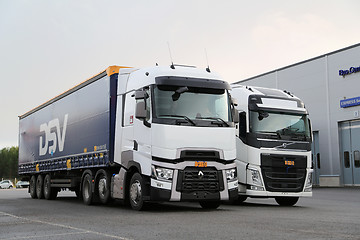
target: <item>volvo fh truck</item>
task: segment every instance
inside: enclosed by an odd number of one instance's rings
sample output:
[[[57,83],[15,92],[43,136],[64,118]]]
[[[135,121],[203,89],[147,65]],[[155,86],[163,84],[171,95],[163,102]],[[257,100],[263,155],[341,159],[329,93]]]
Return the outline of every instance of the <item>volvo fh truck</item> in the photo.
[[[191,67],[170,65],[163,67],[157,66],[139,69],[116,66],[110,66],[104,71],[19,117],[19,174],[30,180],[29,192],[32,198],[54,199],[62,189],[71,189],[88,205],[94,202],[106,203],[112,199],[120,199],[130,203],[133,209],[141,210],[146,202],[155,201],[198,201],[203,208],[217,208],[222,200],[229,200],[237,197],[236,150],[234,135],[235,129],[233,116],[234,110],[229,92],[230,85],[212,72]]]
[[[236,131],[237,165],[239,185],[239,202],[245,201],[247,197],[270,198],[274,198],[279,205],[291,206],[297,203],[299,197],[312,196],[312,174],[311,143],[312,139],[309,119],[308,114],[303,102],[298,98],[289,92],[276,89],[244,86],[233,84],[231,93],[233,97],[237,99],[238,103],[236,107],[239,115],[239,123]]]

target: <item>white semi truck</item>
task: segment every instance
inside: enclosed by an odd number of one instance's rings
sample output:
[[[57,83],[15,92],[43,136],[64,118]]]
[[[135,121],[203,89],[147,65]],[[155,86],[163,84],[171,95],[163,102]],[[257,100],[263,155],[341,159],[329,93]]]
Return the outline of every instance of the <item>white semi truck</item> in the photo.
[[[236,161],[238,173],[239,187],[239,202],[245,201],[247,197],[270,198],[274,198],[279,205],[291,206],[297,203],[299,197],[312,196],[312,174],[311,143],[312,139],[311,134],[311,128],[307,110],[301,100],[289,92],[276,89],[243,86],[237,84],[233,84],[231,94],[238,102],[237,109],[239,116],[239,122],[236,133],[237,160]]]
[[[237,197],[236,150],[235,142],[234,107],[229,93],[230,85],[208,69],[201,70],[191,67],[170,65],[163,67],[157,66],[140,69],[112,66],[86,81],[19,117],[19,174],[30,181],[29,191],[32,198],[54,199],[63,188],[73,190],[87,205],[97,201],[106,203],[111,199],[127,200],[135,210],[141,210],[147,201],[198,201],[203,208],[217,208],[222,200],[230,200]]]

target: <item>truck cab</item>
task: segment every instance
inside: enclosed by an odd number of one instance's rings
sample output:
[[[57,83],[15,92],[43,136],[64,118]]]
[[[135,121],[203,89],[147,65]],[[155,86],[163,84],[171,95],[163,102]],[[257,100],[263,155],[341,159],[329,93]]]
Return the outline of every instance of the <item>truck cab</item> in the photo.
[[[122,167],[119,173],[114,176],[115,185],[121,186],[121,182],[128,181],[125,188],[114,191],[114,197],[124,197],[128,188],[130,202],[134,208],[141,208],[144,201],[198,201],[204,208],[214,208],[218,206],[221,200],[235,199],[237,195],[237,180],[235,160],[236,156],[235,139],[231,138],[235,133],[233,116],[234,109],[229,92],[231,86],[216,74],[192,67],[176,66],[154,67],[142,69],[129,69],[119,73],[118,96],[118,109],[117,116],[114,161],[119,163]]]
[[[300,197],[307,196],[312,196],[312,187],[311,142],[312,142],[310,121],[308,117],[308,113],[303,102],[298,98],[289,92],[275,89],[237,85],[232,85],[231,95],[237,99],[239,103],[236,107],[239,115],[239,122],[236,132],[236,144],[237,152],[236,163],[238,172],[239,188],[239,202],[245,201],[247,197],[274,198],[279,205],[295,205]]]

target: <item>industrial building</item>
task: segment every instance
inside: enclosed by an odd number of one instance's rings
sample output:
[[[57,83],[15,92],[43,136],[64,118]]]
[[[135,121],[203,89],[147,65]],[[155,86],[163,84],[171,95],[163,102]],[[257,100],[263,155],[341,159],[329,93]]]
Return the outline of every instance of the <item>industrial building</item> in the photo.
[[[253,77],[236,82],[243,85],[275,88],[289,91],[303,100],[308,111],[312,122],[313,142],[313,152],[314,184],[322,186],[353,186],[360,185],[360,116],[359,112],[360,108],[360,43],[346,48],[335,51]]]

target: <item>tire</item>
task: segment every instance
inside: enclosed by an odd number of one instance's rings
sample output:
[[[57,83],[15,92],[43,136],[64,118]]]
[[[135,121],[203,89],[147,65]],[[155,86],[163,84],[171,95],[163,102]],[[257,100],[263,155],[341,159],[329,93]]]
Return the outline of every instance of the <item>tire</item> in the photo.
[[[202,208],[205,209],[217,209],[220,205],[220,201],[200,201],[199,203]]]
[[[237,200],[236,201],[237,204],[243,204],[244,202],[245,200],[246,202],[247,196],[241,195],[239,195]]]
[[[36,181],[36,194],[38,199],[43,199],[44,197],[43,184],[44,186],[44,179],[43,175],[38,175]]]
[[[96,186],[97,194],[101,203],[103,204],[107,204],[110,200],[110,178],[107,172],[106,171],[101,169],[97,173],[97,181]]]
[[[132,177],[130,181],[129,190],[129,198],[130,204],[133,210],[135,210],[139,211],[143,209],[145,204],[144,205],[143,195],[144,187],[145,187],[143,179],[139,173],[135,173]]]
[[[51,185],[51,178],[50,174],[47,174],[44,179],[44,198],[48,200],[54,200],[56,198],[58,191],[56,188],[52,188]]]
[[[298,202],[299,198],[300,197],[275,197],[275,201],[281,206],[292,206],[294,205]]]
[[[76,197],[81,200],[83,199],[82,193],[80,187],[77,187],[75,190]]]
[[[12,189],[14,187],[11,185],[10,184],[9,189]]]
[[[93,202],[92,182],[92,176],[90,174],[86,174],[83,179],[82,184],[82,195],[84,204],[89,205],[91,205]]]
[[[30,179],[29,186],[29,192],[32,199],[33,197],[33,199],[37,198],[36,189],[36,176],[34,175],[32,175]]]

